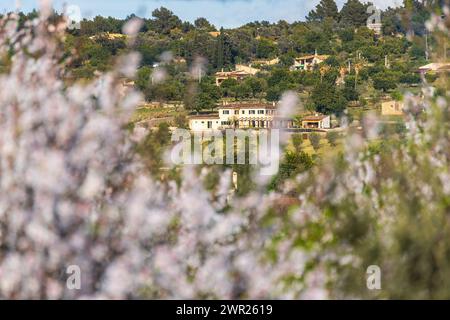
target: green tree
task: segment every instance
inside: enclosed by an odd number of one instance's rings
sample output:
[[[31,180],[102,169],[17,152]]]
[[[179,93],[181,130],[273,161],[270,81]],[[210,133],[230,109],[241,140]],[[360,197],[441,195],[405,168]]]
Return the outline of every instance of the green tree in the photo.
[[[152,21],[152,25],[155,31],[162,34],[169,34],[172,29],[177,28],[181,29],[182,25],[182,21],[177,16],[173,14],[173,12],[164,7],[160,7],[162,8],[156,9],[151,13],[154,18]]]
[[[137,145],[136,149],[137,153],[141,156],[144,164],[151,173],[156,175],[160,173],[159,169],[164,165],[163,154],[170,142],[171,137],[169,127],[167,123],[160,123],[156,131],[150,130],[149,134]]]
[[[302,151],[298,152],[291,152],[287,151],[280,165],[279,171],[277,175],[274,179],[269,186],[269,189],[273,190],[281,186],[283,182],[290,178],[308,170],[313,167],[314,163],[312,158],[306,153]]]
[[[257,58],[261,58],[265,59],[266,58],[270,58],[276,55],[277,53],[277,47],[271,40],[263,38],[258,40],[256,46],[256,54]]]
[[[355,89],[355,85],[356,77],[352,76],[347,76],[345,79],[345,85],[342,91],[342,92],[344,96],[347,101],[358,101],[359,99],[359,94],[357,90]]]
[[[232,65],[234,60],[232,53],[232,45],[230,41],[229,37],[221,27],[219,36],[218,36],[216,41],[215,64],[215,68],[219,70],[225,67]]]
[[[194,26],[199,29],[202,29],[206,31],[214,31],[215,29],[215,28],[206,18],[202,17],[198,18],[194,21]]]
[[[261,96],[265,91],[267,88],[267,84],[266,80],[262,78],[253,77],[249,77],[245,79],[243,84],[249,87],[250,89],[250,93],[253,98],[261,98]]]
[[[363,4],[358,0],[348,0],[344,5],[340,13],[340,24],[344,27],[356,27],[365,26],[369,16],[367,13],[367,5]]]
[[[239,85],[239,83],[236,79],[230,78],[225,80],[221,83],[220,88],[224,97],[236,97],[236,89]]]
[[[149,87],[150,83],[150,79],[152,72],[152,68],[148,67],[149,66],[145,66],[140,68],[137,72],[137,74],[135,82],[136,87],[142,91],[146,90]]]
[[[321,0],[319,4],[316,6],[315,10],[310,11],[307,17],[305,18],[309,21],[317,21],[321,22],[325,20],[326,18],[330,18],[337,22],[339,18],[339,15],[338,8],[335,1],[333,0]]]
[[[341,115],[345,109],[347,105],[347,101],[343,95],[342,91],[336,89],[336,87],[334,84],[324,81],[323,83],[319,83],[313,90],[311,95],[311,99],[314,105],[315,110],[321,113],[326,114],[332,114]]]
[[[302,134],[301,134],[295,133],[297,134],[292,134],[291,138],[294,148],[297,153],[301,152],[302,148],[303,140]]]
[[[337,145],[337,142],[339,138],[339,133],[335,131],[328,131],[326,135],[326,139],[327,139],[329,144],[334,147]]]
[[[239,99],[245,99],[250,97],[252,93],[252,88],[246,83],[242,83],[235,87],[236,98]]]
[[[309,134],[309,140],[312,146],[316,152],[317,152],[320,147],[321,136],[317,133],[313,132],[314,133]]]
[[[202,82],[199,85],[199,92],[194,107],[196,111],[205,110],[207,109],[212,110],[216,105],[221,96],[220,88],[216,86],[212,78],[204,78]]]
[[[399,80],[400,75],[396,72],[390,70],[386,70],[383,72],[378,73],[372,77],[374,88],[378,90],[389,91],[387,90],[395,89]]]

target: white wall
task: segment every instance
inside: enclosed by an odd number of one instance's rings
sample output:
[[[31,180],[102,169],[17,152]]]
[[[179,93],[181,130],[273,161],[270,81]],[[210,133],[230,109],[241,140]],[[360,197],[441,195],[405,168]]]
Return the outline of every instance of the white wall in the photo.
[[[221,122],[219,118],[216,118],[212,119],[190,119],[189,122],[189,126],[192,131],[198,131],[213,130],[217,130],[220,128],[220,124]],[[208,121],[212,121],[212,127],[208,129]]]
[[[327,129],[331,128],[331,118],[332,117],[328,116],[322,120],[322,127],[323,129]]]
[[[221,120],[222,121],[226,121],[239,120],[244,118],[253,117],[258,118],[261,120],[272,120],[275,114],[271,112],[276,110],[274,109],[265,109],[263,106],[261,109],[251,108],[242,108],[237,110],[233,109],[220,109],[219,107],[219,116]],[[229,114],[224,114],[223,112],[228,110]],[[261,114],[258,114],[258,111],[262,111],[265,113]],[[255,112],[254,114],[250,114],[250,110]],[[267,110],[269,110],[270,114],[267,114]],[[237,115],[234,111],[238,111]]]

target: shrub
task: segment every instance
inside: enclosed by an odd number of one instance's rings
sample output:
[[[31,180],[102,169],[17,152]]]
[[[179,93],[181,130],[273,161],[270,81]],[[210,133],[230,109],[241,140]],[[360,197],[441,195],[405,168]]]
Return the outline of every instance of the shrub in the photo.
[[[292,143],[297,153],[301,151],[303,142],[303,138],[301,134],[293,134],[291,138],[292,139]]]
[[[326,139],[327,139],[329,144],[334,147],[337,145],[337,141],[339,138],[339,133],[335,131],[328,131],[326,135]]]
[[[319,134],[315,133],[311,133],[309,136],[309,140],[312,146],[316,152],[317,152],[320,147],[321,136]]]

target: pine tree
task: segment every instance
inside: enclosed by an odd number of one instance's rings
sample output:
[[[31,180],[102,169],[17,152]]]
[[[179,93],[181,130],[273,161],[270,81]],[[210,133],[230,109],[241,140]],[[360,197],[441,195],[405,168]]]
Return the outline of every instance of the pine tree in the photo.
[[[319,4],[316,6],[315,10],[310,11],[307,17],[305,18],[309,21],[316,21],[321,22],[325,20],[326,18],[330,18],[337,22],[339,18],[339,14],[337,6],[335,1],[333,0],[321,0]]]
[[[362,3],[358,0],[348,0],[344,5],[340,13],[340,23],[345,27],[358,27],[366,25],[367,20],[369,16],[367,12],[367,5]]]
[[[216,68],[219,70],[224,67],[224,56],[225,42],[223,28],[220,29],[220,34],[217,38],[216,55]]]

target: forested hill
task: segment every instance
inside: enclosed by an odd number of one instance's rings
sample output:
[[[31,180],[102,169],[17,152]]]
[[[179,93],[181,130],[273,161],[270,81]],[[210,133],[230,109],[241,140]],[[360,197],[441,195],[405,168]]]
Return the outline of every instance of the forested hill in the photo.
[[[297,54],[313,53],[316,49],[323,54],[351,53],[356,43],[348,44],[349,31],[365,26],[369,15],[367,11],[368,4],[364,4],[356,0],[348,0],[339,12],[334,0],[322,0],[316,8],[307,15],[303,22],[288,23],[282,20],[274,24],[264,21],[249,23],[235,29],[219,29],[204,18],[198,18],[193,24],[182,20],[164,7],[153,11],[151,19],[143,18],[144,22],[137,48],[143,55],[143,64],[150,65],[157,62],[161,53],[168,50],[190,61],[198,54],[207,58],[210,68],[217,69],[232,67],[235,63],[246,62],[256,58],[266,58],[280,56],[285,63]],[[402,7],[382,11],[383,32],[387,37],[398,33],[405,34],[412,29],[417,35],[422,35],[425,31],[424,23],[429,16],[429,10],[418,0],[410,0]],[[87,41],[89,37],[103,33],[121,34],[123,25],[135,15],[131,15],[125,19],[98,16],[90,20],[82,21],[80,30],[73,30],[72,34]],[[105,67],[109,64],[104,58],[117,53],[123,46],[122,40],[118,39],[109,43],[103,43],[104,39],[100,38],[98,42],[103,48],[90,48],[93,44],[85,44],[94,56],[101,56],[104,65],[98,65],[99,61],[92,62],[97,67]],[[371,48],[369,44],[360,48],[369,55],[383,54],[378,50],[369,54]],[[24,19],[37,14],[33,12],[26,16],[22,14]],[[214,31],[221,32],[218,36]]]
[[[151,18],[143,18],[143,26],[132,49],[138,51],[142,57],[141,65],[136,82],[137,86],[144,91],[148,100],[185,100],[188,79],[187,72],[197,58],[202,57],[205,64],[205,76],[198,91],[199,100],[194,102],[185,101],[186,107],[205,109],[213,106],[221,98],[278,100],[282,92],[290,90],[312,94],[310,103],[323,112],[340,112],[345,107],[343,101],[359,101],[361,95],[368,96],[371,90],[384,92],[396,89],[398,84],[409,85],[420,82],[416,67],[426,63],[426,31],[425,22],[430,16],[430,12],[439,12],[442,1],[426,1],[408,0],[400,7],[387,9],[381,13],[382,35],[377,35],[366,27],[369,16],[368,11],[369,4],[364,4],[357,0],[348,0],[339,12],[335,0],[322,0],[305,18],[299,17],[299,22],[289,23],[282,21],[271,23],[265,21],[253,22],[234,29],[219,29],[200,16],[194,23],[183,21],[169,10],[163,7],[153,11]],[[71,76],[76,79],[92,78],[96,72],[107,71],[116,56],[128,49],[126,36],[122,34],[124,24],[135,16],[131,15],[124,20],[98,16],[90,20],[81,21],[81,29],[71,30],[66,40],[66,49],[73,57],[70,67]],[[279,58],[277,65],[259,66],[264,72],[239,84],[229,81],[219,89],[214,84],[214,73],[221,70],[233,70],[236,64],[249,64],[273,58]],[[297,56],[316,53],[328,56],[325,70],[316,69],[309,73],[301,72],[291,72],[289,68]],[[151,79],[153,70],[161,61],[162,53],[171,53],[173,63],[165,64],[166,82],[156,85]],[[347,84],[338,90],[335,85],[342,69],[349,67],[350,71],[341,82]],[[23,22],[38,13],[34,12],[27,15],[21,14]],[[434,45],[432,38],[427,40],[430,53]],[[326,92],[330,95],[324,98],[319,92]]]

